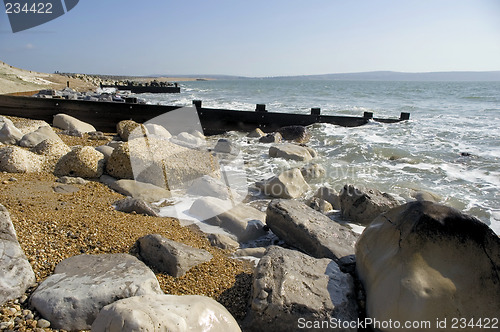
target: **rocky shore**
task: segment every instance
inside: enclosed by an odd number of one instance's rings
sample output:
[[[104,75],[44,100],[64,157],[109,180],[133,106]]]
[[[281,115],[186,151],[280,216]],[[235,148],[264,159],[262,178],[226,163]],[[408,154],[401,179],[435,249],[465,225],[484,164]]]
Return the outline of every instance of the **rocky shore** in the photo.
[[[288,127],[268,136],[258,129],[248,135],[248,143],[269,145],[269,158],[294,160],[303,166],[280,171],[275,176],[250,185],[267,204],[260,206],[244,193],[227,186],[226,173],[218,166],[233,161],[239,153],[239,147],[225,138],[207,146],[200,132],[184,132],[173,135],[161,126],[124,121],[117,124],[117,133],[100,133],[89,124],[59,113],[52,123],[2,116],[0,124],[0,243],[0,330],[37,331],[133,331],[137,330],[276,331],[325,330],[349,331],[377,329],[387,331],[401,329],[384,323],[430,321],[430,330],[447,330],[435,324],[440,320],[489,318],[492,323],[500,311],[500,239],[493,231],[473,217],[434,202],[432,193],[416,193],[414,201],[402,202],[374,188],[362,189],[347,183],[340,192],[322,187],[311,197],[306,197],[313,179],[325,176],[323,166],[313,163],[318,153],[306,145],[310,135],[305,127]],[[163,207],[177,203],[168,199],[179,192],[196,197],[186,213],[221,231],[203,233],[194,225],[181,227],[182,220],[159,216]],[[333,221],[330,217],[332,210],[338,210],[345,220],[365,226],[363,234],[356,233],[347,224]],[[381,325],[359,326],[366,317],[380,321]]]

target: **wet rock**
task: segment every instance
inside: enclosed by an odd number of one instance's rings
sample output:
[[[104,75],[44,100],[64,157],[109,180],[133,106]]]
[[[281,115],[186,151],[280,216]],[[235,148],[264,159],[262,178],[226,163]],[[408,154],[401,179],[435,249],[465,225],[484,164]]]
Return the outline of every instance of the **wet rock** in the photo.
[[[213,256],[206,250],[194,248],[184,244],[173,241],[156,234],[151,234],[143,237],[138,240],[140,255],[148,265],[154,266],[158,270],[169,274],[174,277],[180,277],[182,276],[193,267],[211,260]]]
[[[273,158],[282,158],[287,160],[304,161],[309,161],[313,159],[316,155],[313,149],[289,143],[285,143],[283,144],[279,144],[271,146],[269,150],[269,156]]]
[[[145,201],[141,199],[129,197],[118,201],[114,202],[115,208],[118,211],[129,213],[136,212],[134,213],[145,215],[159,217],[159,210],[154,207]]]
[[[236,237],[239,242],[246,242],[257,239],[267,233],[264,229],[265,214],[253,207],[242,204],[233,204],[233,202],[212,197],[202,197],[194,202],[190,208],[189,213],[212,225],[219,226]]]
[[[366,291],[366,307],[368,316],[381,321],[388,319],[395,321],[429,321],[433,322],[461,318],[468,322],[479,317],[497,317],[500,310],[500,277],[500,238],[487,226],[475,218],[445,206],[426,201],[408,203],[393,209],[377,217],[364,231],[356,246],[357,271]],[[462,331],[475,331],[474,327],[466,326]]]
[[[4,206],[0,204],[0,305],[10,300],[18,298],[24,294],[28,288],[35,283],[35,275],[30,264],[18,242],[16,232],[12,223],[9,212]]]
[[[358,317],[354,283],[351,276],[342,272],[334,261],[327,259],[317,259],[296,251],[274,246],[271,246],[260,260],[255,270],[251,298],[251,308],[244,324],[245,330],[252,331],[300,331],[300,322],[313,321],[356,321]]]
[[[278,175],[263,181],[256,183],[257,188],[261,190],[265,195],[278,198],[295,198],[299,197],[308,190],[310,189],[309,185],[307,184],[298,168],[296,168],[283,172]]]
[[[60,159],[55,166],[54,173],[58,176],[74,176],[86,178],[98,178],[103,174],[104,164],[104,158],[103,154],[99,152],[92,147],[88,146],[81,147],[76,147]]]
[[[441,201],[442,200],[440,196],[434,193],[426,191],[420,190],[413,190],[413,188],[410,192],[410,197],[411,197],[418,201],[428,201],[437,203]]]
[[[214,300],[205,296],[193,295],[178,296],[174,295],[146,295],[120,300],[103,308],[92,326],[92,332],[149,331],[199,331],[222,332],[241,332],[237,323],[230,313],[220,304]]]
[[[291,141],[293,141],[297,143],[302,143],[300,144],[306,143],[310,140],[311,136],[310,132],[308,131],[306,127],[298,125],[294,125],[292,126],[286,126],[279,129],[278,130],[279,134],[280,133],[284,140]]]
[[[238,155],[240,151],[239,147],[237,145],[230,141],[226,139],[219,139],[216,144],[213,150],[214,152],[231,154],[234,155]]]
[[[262,143],[278,143],[282,141],[282,137],[281,134],[277,133],[270,133],[266,135],[259,138],[259,142]]]
[[[56,114],[53,119],[53,126],[64,130],[75,131],[81,133],[95,132],[96,131],[95,127],[91,125],[66,114]]]
[[[46,319],[51,322],[51,326],[56,329],[73,330],[89,329],[99,312],[103,307],[120,299],[141,295],[156,294],[162,294],[159,284],[153,272],[143,263],[133,256],[126,254],[105,254],[101,255],[79,255],[64,260],[57,265],[53,274],[40,284],[31,297],[31,303],[38,312]]]
[[[318,258],[330,258],[336,261],[345,256],[354,254],[354,248],[358,235],[346,227],[339,224],[333,221],[323,214],[298,201],[279,199],[281,200],[274,200],[270,203],[266,212],[266,222],[272,232],[288,244],[302,250],[312,256]]]
[[[322,178],[326,175],[326,171],[324,167],[322,165],[318,164],[310,164],[301,168],[301,172],[305,180],[309,182],[310,181],[316,179]]]
[[[381,192],[375,189],[368,189],[365,191],[358,189],[351,185],[345,185],[339,196],[342,215],[346,218],[358,223],[365,225],[369,224],[379,215],[399,205],[399,202],[389,194]]]

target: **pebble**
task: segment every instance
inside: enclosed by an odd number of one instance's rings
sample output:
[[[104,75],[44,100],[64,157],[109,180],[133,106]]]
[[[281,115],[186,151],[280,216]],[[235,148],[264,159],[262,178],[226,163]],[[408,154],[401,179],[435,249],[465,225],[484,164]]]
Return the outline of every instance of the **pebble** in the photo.
[[[50,327],[50,322],[44,319],[39,319],[37,323],[37,327],[42,328],[46,328]]]

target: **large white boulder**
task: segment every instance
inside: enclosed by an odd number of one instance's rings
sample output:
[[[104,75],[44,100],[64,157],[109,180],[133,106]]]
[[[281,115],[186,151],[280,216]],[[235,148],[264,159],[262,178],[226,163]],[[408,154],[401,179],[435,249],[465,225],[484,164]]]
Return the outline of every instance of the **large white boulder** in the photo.
[[[24,294],[28,287],[32,286],[35,282],[35,275],[17,239],[17,236],[8,211],[4,206],[0,204],[0,305],[9,300],[15,299]]]
[[[277,144],[270,147],[269,152],[270,157],[287,159],[288,160],[305,161],[309,161],[316,157],[316,152],[311,148],[289,143],[285,143],[283,144]]]
[[[53,126],[64,130],[75,131],[81,133],[93,132],[96,131],[95,127],[90,124],[86,123],[66,114],[56,114],[53,119]]]
[[[297,331],[317,331],[311,326],[307,329],[306,322],[323,321],[329,322],[348,321],[357,321],[358,316],[356,300],[356,293],[352,277],[348,274],[341,272],[337,264],[328,258],[316,259],[300,252],[275,246],[270,246],[255,268],[251,298],[251,309],[244,325],[246,331],[274,331],[278,332]],[[354,329],[338,329],[338,331],[357,331]]]
[[[16,144],[24,136],[22,132],[17,128],[14,125],[9,119],[5,118],[4,117],[5,122],[0,122],[0,142],[6,144],[12,144],[10,145]]]
[[[17,146],[2,146],[0,149],[0,171],[3,171],[11,173],[33,173],[42,171],[45,160],[45,156],[39,155],[25,149],[21,148]]]
[[[152,271],[142,262],[129,254],[104,254],[102,255],[79,255],[64,260],[57,265],[54,274],[50,276],[40,284],[31,297],[31,304],[44,318],[51,322],[51,327],[58,329],[70,330],[81,330],[90,328],[100,310],[105,306],[121,299],[139,295],[162,294],[158,281]]]
[[[500,239],[489,227],[473,217],[465,215],[454,209],[427,201],[406,203],[379,216],[364,231],[356,246],[357,271],[366,291],[366,308],[368,316],[379,321],[417,322],[428,321],[432,323],[432,331],[456,331],[452,326],[453,319],[476,322],[480,319],[497,317],[500,310]],[[459,331],[477,331],[478,326],[466,325]],[[439,321],[447,321],[447,328],[440,329],[435,323]],[[383,331],[400,331],[401,329],[387,328]]]
[[[219,332],[241,332],[237,323],[230,313],[220,304],[214,300],[205,296],[193,295],[180,296],[172,295],[146,295],[133,297],[117,301],[103,308],[92,325],[92,332],[124,332],[147,331],[160,331],[179,332],[190,331]]]
[[[280,238],[290,245],[300,249],[312,256],[318,258],[329,258],[337,261],[343,257],[353,255],[355,244],[359,236],[348,228],[333,221],[323,214],[311,208],[305,204],[294,200],[275,199],[269,204],[266,213],[266,222],[270,229]]]
[[[75,148],[61,158],[60,158],[55,167],[54,173],[58,176],[75,176],[85,178],[98,178],[103,174],[104,164],[104,155],[90,146],[81,146]]]

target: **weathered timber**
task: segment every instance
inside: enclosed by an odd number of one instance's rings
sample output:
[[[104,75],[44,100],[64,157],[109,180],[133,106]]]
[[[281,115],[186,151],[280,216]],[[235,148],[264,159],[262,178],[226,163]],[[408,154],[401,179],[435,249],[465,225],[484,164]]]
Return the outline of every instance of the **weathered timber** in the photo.
[[[99,102],[75,100],[24,97],[4,95],[0,95],[0,115],[7,115],[44,120],[51,123],[55,114],[64,113],[91,124],[98,130],[108,132],[115,132],[118,121],[130,119],[140,123],[145,122],[155,117],[179,108],[181,106],[170,106],[109,102]],[[394,123],[409,119],[409,113],[402,114],[399,119],[387,119],[373,118],[366,115],[362,117],[321,115],[320,109],[314,107],[309,114],[297,114],[270,112],[265,109],[265,105],[259,104],[255,111],[244,111],[221,109],[204,108],[201,101],[194,101],[193,105],[197,110],[203,130],[206,135],[220,134],[229,131],[250,131],[258,127],[265,132],[272,132],[284,126],[295,125],[307,126],[316,123],[328,123],[346,127],[354,127],[364,125],[371,120],[388,123]]]

